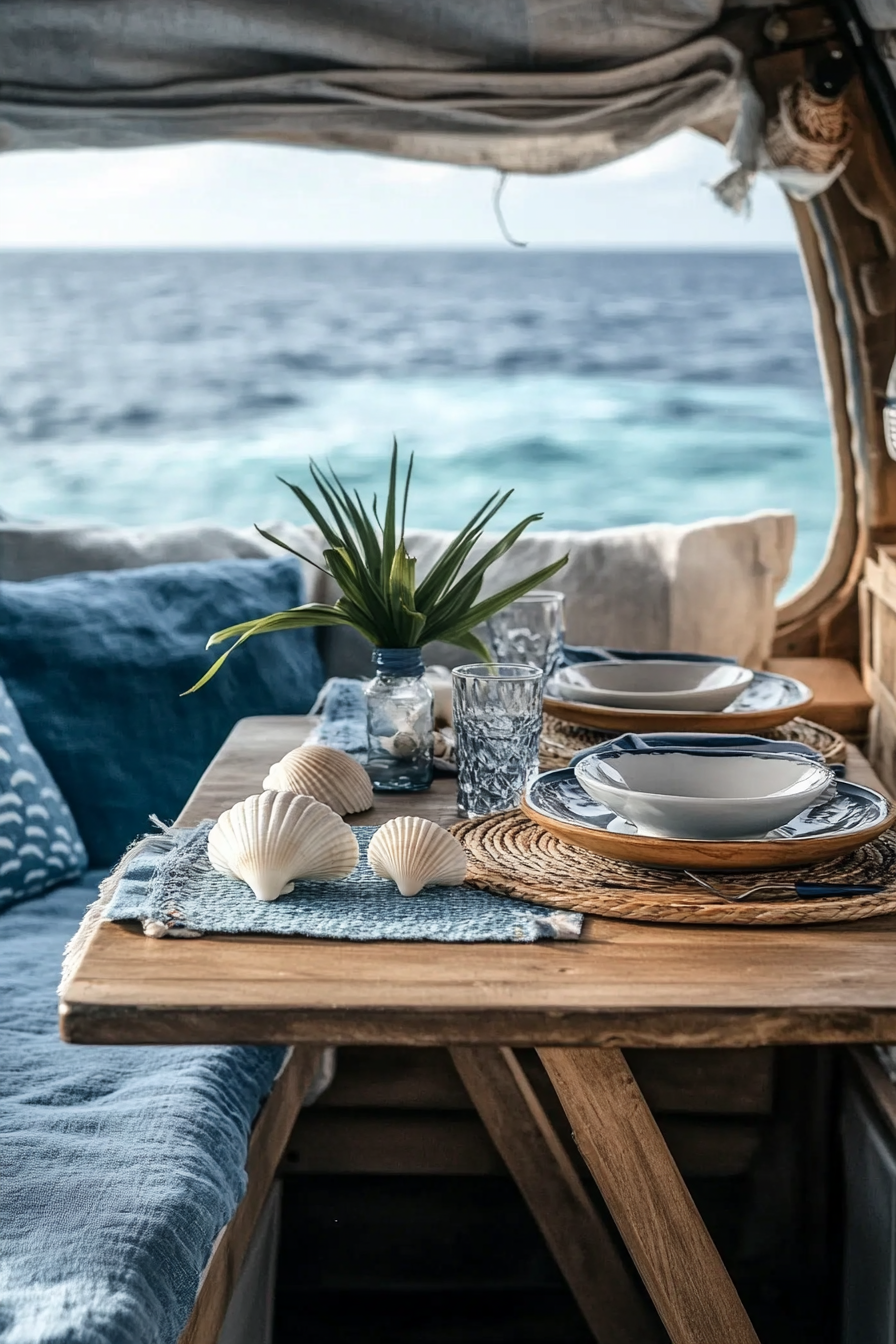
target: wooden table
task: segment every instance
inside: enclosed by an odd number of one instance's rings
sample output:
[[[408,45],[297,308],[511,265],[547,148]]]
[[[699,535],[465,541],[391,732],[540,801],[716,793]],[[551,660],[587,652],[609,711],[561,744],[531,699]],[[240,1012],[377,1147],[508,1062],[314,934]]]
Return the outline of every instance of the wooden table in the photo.
[[[81,1044],[204,1043],[373,1044],[446,1045],[499,1152],[518,1184],[600,1344],[757,1344],[752,1326],[622,1053],[622,1047],[708,1047],[896,1041],[896,915],[852,925],[770,928],[658,926],[588,918],[580,941],[520,945],[330,942],[301,939],[223,936],[193,941],[152,940],[135,927],[104,924],[88,948],[60,1007],[64,1039]],[[270,763],[304,739],[312,721],[299,718],[258,718],[240,722],[201,781],[178,821],[187,826],[258,790]],[[658,1313],[658,1318],[597,1211],[513,1052],[535,1045],[575,1133],[575,1139]],[[364,823],[414,811],[448,825],[455,817],[453,779],[440,779],[426,795],[380,795]],[[853,749],[850,774],[873,784],[871,769]]]

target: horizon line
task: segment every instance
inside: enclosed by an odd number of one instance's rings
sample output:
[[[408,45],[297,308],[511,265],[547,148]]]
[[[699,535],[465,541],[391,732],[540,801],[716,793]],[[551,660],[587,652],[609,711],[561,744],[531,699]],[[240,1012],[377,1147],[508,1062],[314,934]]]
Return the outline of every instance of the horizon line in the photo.
[[[348,253],[372,252],[411,253],[487,253],[517,255],[523,251],[534,253],[601,253],[632,254],[653,253],[676,254],[742,254],[800,253],[795,241],[791,246],[783,242],[755,243],[751,245],[719,243],[671,244],[646,243],[566,244],[533,244],[518,248],[501,243],[352,243],[348,244],[316,243],[285,244],[245,243],[203,243],[25,244],[0,242],[0,254],[83,253],[135,252],[258,253]]]

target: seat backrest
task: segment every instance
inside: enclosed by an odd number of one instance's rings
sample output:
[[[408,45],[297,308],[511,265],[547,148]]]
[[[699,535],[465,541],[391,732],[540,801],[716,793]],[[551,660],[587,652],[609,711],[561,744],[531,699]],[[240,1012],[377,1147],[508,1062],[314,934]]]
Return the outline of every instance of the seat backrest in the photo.
[[[794,516],[782,510],[682,525],[659,523],[586,532],[531,532],[490,570],[482,592],[487,595],[568,552],[569,564],[550,583],[567,597],[567,639],[574,644],[594,643],[652,650],[676,649],[734,656],[747,665],[760,666],[770,654],[776,619],[775,598],[788,576],[796,531]],[[70,524],[29,524],[0,521],[0,579],[23,581],[80,570],[129,568],[174,561],[266,556],[277,550],[253,529],[232,529],[206,522],[159,528],[123,528]],[[351,630],[323,630],[321,643],[329,675],[364,676],[370,671],[370,646]],[[322,563],[323,538],[315,526],[272,521],[264,526],[314,563]],[[434,530],[410,530],[406,537],[409,552],[417,558],[419,576],[426,574],[453,534]],[[334,602],[340,593],[335,582],[310,563],[302,563],[309,601]],[[449,645],[427,646],[426,661],[454,666],[471,656]],[[481,554],[491,542],[486,537],[473,554]]]

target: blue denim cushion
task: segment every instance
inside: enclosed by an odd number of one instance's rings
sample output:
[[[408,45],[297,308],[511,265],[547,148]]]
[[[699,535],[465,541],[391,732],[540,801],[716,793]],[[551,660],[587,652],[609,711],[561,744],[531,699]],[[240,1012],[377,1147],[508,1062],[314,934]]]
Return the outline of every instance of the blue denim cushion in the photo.
[[[44,762],[29,739],[16,708],[0,680],[0,910],[43,893],[61,882],[78,876],[86,868],[87,856],[72,815]]]
[[[236,721],[245,716],[307,713],[324,680],[314,631],[285,631],[248,641],[201,692],[180,698],[209,665],[214,655],[205,651],[206,638],[214,630],[302,603],[304,594],[299,563],[289,558],[162,565],[136,570],[76,573],[26,583],[0,582],[0,670],[32,741],[49,767],[73,813],[93,866],[112,865],[136,834],[148,831],[151,812],[168,821],[177,815],[203,771]]]

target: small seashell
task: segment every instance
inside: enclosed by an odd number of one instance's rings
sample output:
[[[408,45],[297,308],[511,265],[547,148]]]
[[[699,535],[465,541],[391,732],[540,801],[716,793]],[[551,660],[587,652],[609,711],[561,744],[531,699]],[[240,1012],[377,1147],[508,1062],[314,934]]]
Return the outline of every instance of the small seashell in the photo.
[[[452,728],[447,727],[435,731],[433,737],[433,747],[434,757],[439,759],[446,764],[454,764],[456,739]]]
[[[380,739],[382,745],[390,754],[399,759],[409,759],[417,755],[423,749],[423,743],[414,733],[406,731],[400,731],[390,738],[384,738]]]
[[[307,744],[291,751],[271,767],[263,783],[265,789],[278,790],[313,797],[341,815],[365,811],[373,806],[373,792],[370,780],[364,768],[346,752],[320,744]]]
[[[259,900],[271,901],[293,889],[293,880],[301,878],[321,880],[344,878],[352,872],[358,862],[359,852],[354,833],[331,808],[313,798],[282,791],[267,791],[238,803],[220,816],[208,837],[208,859],[215,870],[241,879],[249,885]]]
[[[403,896],[417,895],[427,885],[458,885],[465,880],[467,865],[466,853],[456,838],[433,821],[418,817],[398,817],[387,822],[377,830],[370,842],[368,856],[369,865],[380,878],[393,879]]]

